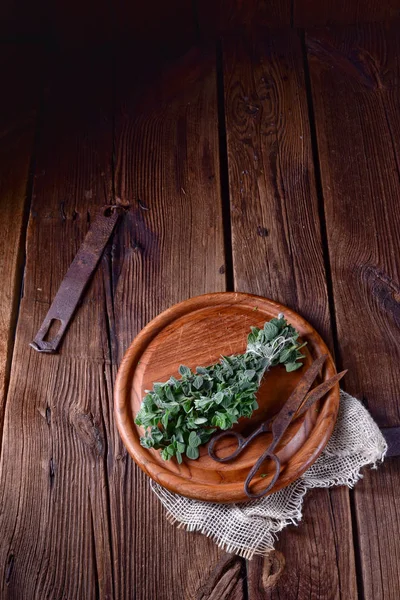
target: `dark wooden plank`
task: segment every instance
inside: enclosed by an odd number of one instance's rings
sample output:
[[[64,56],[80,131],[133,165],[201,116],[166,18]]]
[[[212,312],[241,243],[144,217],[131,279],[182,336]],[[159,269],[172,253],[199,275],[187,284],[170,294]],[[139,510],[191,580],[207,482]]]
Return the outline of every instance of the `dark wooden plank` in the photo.
[[[23,244],[26,227],[25,211],[27,202],[26,196],[29,179],[29,171],[32,155],[41,88],[41,79],[35,72],[35,66],[43,58],[40,48],[32,45],[20,46],[12,44],[2,44],[1,65],[2,79],[5,92],[1,95],[0,126],[2,134],[0,138],[0,156],[1,164],[0,187],[1,230],[0,241],[0,269],[3,284],[0,291],[0,437],[2,439],[4,413],[10,370],[19,300],[23,271]],[[8,565],[11,570],[13,562],[9,560]]]
[[[347,24],[364,23],[389,20],[399,15],[400,6],[397,0],[364,0],[361,2],[358,0],[326,0],[323,2],[316,0],[294,0],[294,25],[298,27],[308,27],[331,24]]]
[[[106,0],[86,0],[82,3],[75,0],[56,0],[52,3],[48,0],[39,0],[33,3],[28,0],[4,0],[0,6],[0,39],[7,40],[22,38],[48,39],[58,45],[65,47],[89,47],[94,43],[101,45],[112,40],[134,42],[140,42],[145,45],[157,46],[193,43],[195,31],[194,11],[191,0],[173,0],[166,2],[159,0],[149,0],[145,2],[131,2],[124,0],[117,0],[113,3]]]
[[[56,0],[52,2],[45,0],[40,1],[47,20],[47,27],[44,33],[56,44],[65,48],[82,47],[88,47],[92,44],[104,44],[111,41],[114,37],[115,17],[115,10],[114,3],[107,0],[85,0],[81,2],[77,0]]]
[[[191,0],[174,0],[167,2],[160,0],[149,0],[145,2],[131,2],[124,0],[117,0],[113,2],[106,0],[86,0],[82,3],[77,0],[57,0],[47,8],[46,13],[48,21],[48,33],[56,43],[65,47],[82,46],[86,47],[93,43],[104,44],[112,40],[118,43],[122,41],[129,43],[142,44],[140,52],[143,57],[146,53],[146,47],[159,47],[163,45],[169,46],[178,44],[187,48],[194,38],[194,16]]]
[[[321,169],[341,364],[349,369],[344,388],[363,400],[380,426],[398,426],[400,386],[398,376],[400,353],[398,342],[400,321],[399,290],[400,216],[397,203],[400,194],[398,134],[400,129],[398,111],[399,82],[399,23],[390,28],[378,26],[311,31],[307,38]],[[399,507],[400,464],[398,459],[390,459],[377,471],[365,471],[363,480],[356,487],[354,492],[364,596],[368,599],[398,598],[400,575],[400,530]]]
[[[38,2],[33,3],[28,0],[5,0],[0,5],[0,39],[11,41],[18,37],[31,38],[39,38],[45,34],[48,27],[48,18],[46,12],[47,4],[47,0],[38,0]]]
[[[386,440],[388,446],[388,450],[386,455],[387,457],[392,456],[400,456],[400,427],[398,426],[396,427],[382,428],[382,432]]]
[[[291,22],[291,0],[283,0],[278,2],[274,0],[231,0],[195,0],[196,12],[200,32],[203,37],[213,36],[242,29],[251,31],[261,26],[279,27],[280,26],[290,26]]]
[[[145,2],[128,2],[124,0],[117,0],[113,4],[115,23],[115,40],[130,43],[141,43],[142,47],[139,52],[143,56],[151,52],[151,48],[164,46],[168,49],[177,46],[188,48],[194,41],[195,33],[195,21],[192,0],[173,0],[169,3],[162,0],[149,0]]]
[[[140,52],[124,49],[116,55],[116,130],[115,143],[116,165],[116,196],[132,204],[132,209],[119,232],[111,259],[112,285],[108,307],[110,336],[114,340],[113,361],[119,362],[132,339],[147,322],[168,306],[193,295],[225,289],[224,258],[219,172],[215,55],[190,54],[170,67],[168,59],[160,69],[158,56],[140,72]],[[112,532],[116,599],[131,598],[133,589],[138,599],[196,598],[198,590],[207,584],[208,576],[221,554],[215,544],[200,534],[191,534],[170,525],[166,520],[163,509],[150,490],[149,481],[128,456],[115,431],[112,440],[112,459],[109,463]],[[226,573],[222,570],[211,588],[215,588]],[[231,577],[240,577],[234,568]],[[218,589],[225,589],[225,578]]]
[[[29,179],[29,169],[32,156],[35,130],[40,99],[41,87],[40,78],[34,72],[35,67],[42,57],[41,48],[32,45],[20,46],[4,43],[0,57],[0,65],[4,93],[0,96],[0,162],[1,166],[0,181],[0,270],[2,282],[0,290],[0,440],[3,425],[4,409],[10,369],[18,307],[23,271],[23,243],[26,227],[25,209],[27,204],[26,196]]]
[[[236,290],[260,294],[282,302],[299,311],[317,328],[327,341],[331,343],[330,322],[315,184],[301,46],[296,32],[279,32],[262,36],[259,41],[227,40],[224,46],[224,79],[231,209],[234,276]],[[346,488],[331,491],[315,490],[305,501],[303,522],[298,529],[290,528],[281,533],[277,547],[286,558],[286,568],[280,579],[271,577],[271,562],[254,559],[248,565],[249,598],[311,598],[356,598],[356,587],[349,497]]]
[[[108,457],[108,439],[112,414],[112,385],[106,378],[110,362],[104,306],[103,277],[99,270],[65,339],[60,355],[43,355],[35,353],[28,345],[36,332],[63,277],[87,230],[94,211],[111,198],[112,116],[112,79],[110,59],[97,53],[93,56],[52,54],[48,96],[38,142],[34,185],[28,231],[25,278],[6,410],[0,473],[1,532],[0,557],[3,573],[0,595],[4,598],[111,598],[113,588],[106,464]]]
[[[390,20],[400,14],[399,0],[350,0],[326,0],[322,2],[315,0],[216,0],[173,0],[166,2],[159,0],[149,0],[145,2],[131,2],[121,0],[111,3],[106,0],[87,0],[83,2],[60,0],[53,2],[42,0],[33,3],[26,0],[4,0],[0,7],[0,37],[9,40],[18,37],[45,37],[53,39],[56,43],[71,46],[88,46],[93,43],[103,43],[112,39],[164,45],[174,44],[179,40],[194,40],[196,15],[201,35],[208,36],[241,29],[253,30],[260,26],[283,26],[308,27],[334,23],[349,24]]]
[[[196,600],[244,600],[245,596],[244,588],[246,584],[245,571],[245,563],[240,557],[230,554],[224,554],[210,575],[205,585],[198,590],[196,594]]]

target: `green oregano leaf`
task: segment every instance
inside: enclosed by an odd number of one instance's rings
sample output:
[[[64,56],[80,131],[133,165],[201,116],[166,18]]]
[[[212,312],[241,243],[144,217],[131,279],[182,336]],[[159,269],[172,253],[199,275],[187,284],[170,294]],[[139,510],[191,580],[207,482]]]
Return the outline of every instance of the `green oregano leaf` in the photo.
[[[201,389],[201,388],[203,384],[203,377],[202,377],[199,375],[195,377],[193,381],[193,385],[197,390]]]
[[[164,389],[166,399],[173,402],[175,399],[174,395],[170,386],[168,385],[166,385]]]
[[[267,322],[264,326],[264,331],[266,340],[269,341],[273,340],[278,334],[279,333],[279,329],[276,324],[275,324],[271,322]]]
[[[197,447],[201,444],[201,440],[199,436],[193,431],[192,431],[189,436],[188,441],[189,446],[196,447]]]
[[[219,404],[224,400],[224,396],[223,392],[220,391],[216,393],[214,397],[214,403],[215,401],[218,405]]]
[[[291,372],[296,370],[302,366],[302,363],[299,363],[293,362],[285,365],[286,369],[287,372]]]
[[[190,399],[188,399],[182,404],[183,410],[186,412],[184,413],[189,413],[191,409],[191,404],[192,404]]]
[[[199,456],[199,451],[197,447],[188,446],[186,449],[186,454],[188,458],[194,460],[198,458]]]
[[[257,372],[253,369],[249,369],[244,372],[244,378],[250,381],[255,377],[256,373]]]
[[[207,368],[203,367],[196,367],[196,372],[202,375],[207,375],[208,373],[208,372]]]
[[[167,410],[162,417],[161,420],[161,422],[165,429],[166,427],[167,429],[169,417],[169,413]]]
[[[279,361],[281,364],[288,363],[292,363],[296,358],[296,352],[297,351],[292,348],[285,348],[280,354]]]
[[[188,377],[191,375],[191,371],[189,367],[182,365],[180,365],[179,369],[178,369],[180,374],[184,377]]]

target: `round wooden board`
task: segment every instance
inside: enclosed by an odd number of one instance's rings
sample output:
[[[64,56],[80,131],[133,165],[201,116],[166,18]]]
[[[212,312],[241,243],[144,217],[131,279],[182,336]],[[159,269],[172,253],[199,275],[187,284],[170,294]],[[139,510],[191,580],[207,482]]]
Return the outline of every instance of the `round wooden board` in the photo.
[[[325,344],[313,327],[295,312],[271,300],[242,293],[216,293],[196,297],[183,302],[165,311],[148,324],[135,339],[127,351],[118,373],[115,388],[115,413],[118,429],[130,455],[149,476],[169,490],[194,499],[216,502],[236,502],[249,501],[243,490],[247,473],[271,440],[271,434],[267,433],[255,440],[236,460],[223,464],[214,462],[208,455],[206,446],[201,448],[199,460],[186,459],[179,466],[175,459],[163,461],[158,451],[140,446],[140,437],[144,432],[133,423],[146,389],[152,389],[153,383],[166,381],[172,375],[179,377],[178,368],[181,363],[193,368],[213,364],[223,355],[244,353],[250,326],[260,326],[283,311],[286,318],[300,333],[302,340],[307,341],[304,364],[306,369],[321,354],[329,354],[319,381],[327,380],[337,373],[332,358]],[[288,485],[302,475],[321,453],[331,434],[336,420],[339,403],[339,385],[337,384],[320,402],[290,426],[277,450],[282,464],[281,474],[271,493]],[[250,419],[242,419],[235,428],[246,434],[255,429],[259,423],[278,412],[303,374],[305,368],[288,374],[282,366],[276,366],[267,373],[258,392],[259,408]],[[263,474],[254,481],[253,491],[264,488],[272,476],[273,466],[267,461]],[[218,451],[222,456],[234,447],[225,442],[226,448],[219,446]]]

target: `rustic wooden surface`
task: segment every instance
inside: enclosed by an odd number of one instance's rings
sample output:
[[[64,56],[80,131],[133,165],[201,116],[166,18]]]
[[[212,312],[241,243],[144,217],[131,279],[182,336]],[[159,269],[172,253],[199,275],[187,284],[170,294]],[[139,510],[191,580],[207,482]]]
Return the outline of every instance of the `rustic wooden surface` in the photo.
[[[46,0],[38,0],[34,4],[28,0],[4,0],[0,6],[0,40],[12,41],[17,39],[49,41],[67,47],[81,46],[89,47],[93,43],[104,44],[112,40],[124,40],[130,43],[140,41],[145,44],[150,39],[157,44],[169,42],[190,35],[193,42],[195,22],[192,0],[173,0],[169,3],[159,0],[149,0],[145,2],[121,0],[110,2],[106,0],[57,0],[53,2]]]
[[[279,1],[271,0],[195,0],[195,16],[201,36],[211,37],[222,33],[231,32],[237,29],[247,30],[251,30],[260,26],[278,27],[283,26],[290,26],[292,19],[292,4],[291,0],[283,0]]]
[[[132,340],[145,324],[167,307],[188,297],[208,291],[220,291],[225,289],[223,234],[220,197],[215,63],[212,55],[193,53],[165,68],[162,76],[141,69],[142,61],[138,52],[128,56],[122,49],[116,56],[115,151],[115,193],[122,201],[131,203],[132,207],[119,230],[111,255],[111,285],[107,305],[112,356],[113,374]],[[112,440],[113,459],[109,469],[113,542],[115,598],[131,598],[134,589],[138,597],[146,598],[194,597],[222,553],[206,537],[193,544],[184,531],[172,527],[166,522],[161,508],[151,492],[145,475],[133,465],[115,429]],[[136,67],[135,85],[129,74]],[[171,548],[180,548],[176,554]]]
[[[112,395],[111,382],[107,390],[105,375],[109,359],[104,310],[102,275],[99,271],[70,330],[60,355],[41,355],[31,351],[28,346],[47,311],[50,302],[89,225],[92,211],[111,198],[112,108],[110,60],[104,55],[63,57],[53,53],[46,81],[43,120],[39,127],[27,238],[25,275],[5,417],[1,461],[1,530],[5,535],[1,550],[1,561],[7,568],[1,582],[1,597],[74,598],[110,597],[112,593],[112,562],[110,545],[108,489],[106,473],[111,410],[107,400]],[[61,544],[64,549],[60,555],[57,549]]]
[[[236,290],[244,290],[277,299],[299,311],[323,334],[328,343],[332,344],[328,301],[310,135],[310,131],[300,37],[292,32],[281,32],[262,41],[226,41],[223,54],[227,143],[230,190],[234,279]],[[278,547],[286,557],[287,566],[282,578],[271,588],[271,579],[261,577],[264,569],[269,569],[267,561],[256,559],[249,564],[251,584],[249,598],[289,598],[295,589],[299,598],[330,598],[333,590],[340,586],[344,598],[355,598],[355,578],[350,508],[347,489],[331,491],[315,491],[305,507],[303,528],[306,532],[299,545],[297,530],[289,530],[282,535]]]
[[[321,2],[317,0],[294,0],[293,11],[293,21],[296,27],[307,27],[320,25],[341,24],[371,23],[381,21],[387,21],[400,15],[400,6],[398,0],[386,0],[382,2],[378,0],[364,0],[361,2],[345,0],[325,0]]]
[[[119,42],[140,42],[146,46],[150,39],[152,45],[167,46],[178,40],[190,45],[198,35],[205,37],[214,37],[223,33],[245,30],[252,32],[259,27],[309,27],[334,24],[349,24],[387,21],[400,15],[400,5],[398,0],[297,0],[171,0],[167,2],[160,0],[139,1],[117,0],[113,2],[106,0],[38,0],[34,3],[27,0],[3,0],[0,6],[0,40],[31,39],[49,40],[65,47],[89,47],[94,43],[104,44],[113,40]]]
[[[3,337],[0,355],[3,382],[4,423],[0,463],[1,599],[106,598],[233,600],[330,598],[382,600],[399,598],[399,460],[392,457],[379,471],[367,471],[355,489],[315,490],[307,497],[302,524],[282,532],[274,555],[249,562],[226,554],[200,534],[187,533],[168,524],[144,477],[129,458],[115,428],[112,403],[113,384],[119,362],[132,339],[151,318],[175,302],[197,294],[228,289],[255,292],[284,302],[308,318],[336,353],[339,365],[350,369],[344,387],[362,399],[381,426],[398,426],[399,242],[399,52],[397,23],[393,28],[369,26],[301,32],[286,32],[246,41],[227,38],[222,46],[172,59],[144,50],[106,47],[83,53],[48,51],[49,69],[31,48],[20,63],[4,44],[5,64],[9,63],[7,94],[1,94],[1,237],[13,243],[1,261],[4,282],[0,300]],[[95,208],[118,198],[132,205],[104,257],[58,355],[39,355],[28,347],[88,227]],[[38,94],[45,94],[37,122]]]
[[[27,197],[30,192],[30,170],[35,131],[40,105],[41,83],[40,78],[34,75],[35,62],[43,56],[40,48],[10,44],[5,52],[1,53],[0,66],[5,90],[13,90],[13,94],[4,93],[1,101],[0,120],[0,162],[1,166],[0,179],[0,207],[1,223],[0,246],[0,269],[2,284],[0,290],[0,439],[2,431],[5,402],[14,343],[14,338],[22,280],[22,266],[24,259],[24,243],[27,215]]]
[[[400,247],[399,178],[400,147],[399,143],[400,121],[398,112],[400,63],[398,26],[396,22],[391,28],[372,26],[360,29],[322,30],[308,33],[307,40],[321,169],[323,197],[337,327],[339,354],[339,364],[350,370],[344,384],[345,389],[361,398],[381,426],[398,426],[400,386],[397,372],[400,359],[399,338],[400,311],[399,262]],[[366,599],[398,598],[400,591],[400,531],[399,508],[400,462],[390,458],[377,473],[369,471],[353,492],[360,557],[360,586]]]

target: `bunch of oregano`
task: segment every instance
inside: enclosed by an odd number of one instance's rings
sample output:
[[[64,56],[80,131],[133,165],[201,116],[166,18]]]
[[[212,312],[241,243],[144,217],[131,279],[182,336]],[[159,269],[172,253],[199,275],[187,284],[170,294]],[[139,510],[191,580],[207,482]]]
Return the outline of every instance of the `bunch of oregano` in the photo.
[[[299,350],[305,345],[299,345],[298,341],[299,334],[285,319],[282,314],[265,324],[263,328],[252,327],[245,354],[220,358],[220,362],[208,367],[197,367],[195,372],[183,365],[179,367],[180,379],[172,377],[165,383],[154,383],[153,390],[147,392],[135,421],[137,425],[142,426],[146,429],[145,436],[141,438],[141,445],[147,448],[162,449],[161,456],[165,461],[176,455],[178,463],[182,463],[182,454],[193,460],[199,457],[199,446],[207,442],[217,427],[226,431],[242,417],[250,417],[258,407],[256,396],[263,375],[270,367],[280,364],[284,365],[287,371],[294,371],[303,365],[299,360],[305,357]]]

